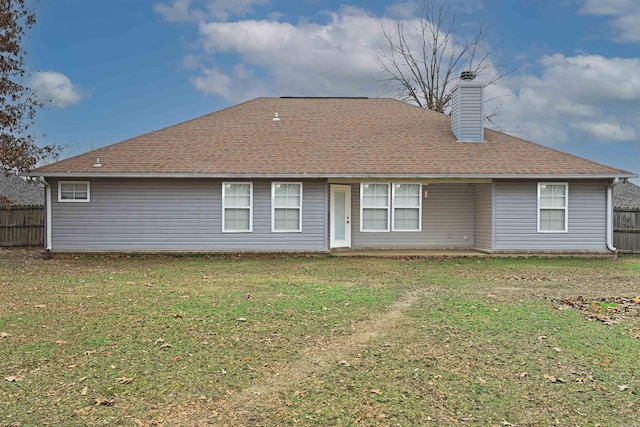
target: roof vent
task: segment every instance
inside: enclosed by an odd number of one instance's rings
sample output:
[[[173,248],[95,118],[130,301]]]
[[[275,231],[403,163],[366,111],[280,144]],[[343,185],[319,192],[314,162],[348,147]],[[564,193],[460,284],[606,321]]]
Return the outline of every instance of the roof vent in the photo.
[[[278,112],[275,112],[274,117],[272,120],[275,121],[280,121],[281,119],[280,120]]]
[[[94,168],[98,168],[102,167],[102,165],[99,158],[97,158],[95,163],[93,165]]]
[[[470,71],[465,71],[461,72],[460,79],[463,80],[468,80],[466,81],[474,80],[476,77],[476,72],[474,71],[472,71],[468,70]]]

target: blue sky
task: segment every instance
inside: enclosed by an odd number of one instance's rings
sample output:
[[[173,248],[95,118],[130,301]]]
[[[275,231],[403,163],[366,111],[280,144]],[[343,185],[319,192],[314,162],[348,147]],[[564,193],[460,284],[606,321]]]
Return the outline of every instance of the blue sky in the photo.
[[[259,96],[394,96],[377,81],[383,76],[375,54],[384,48],[383,28],[391,28],[395,19],[401,19],[411,27],[419,10],[413,1],[345,0],[115,0],[106,1],[58,0],[41,2],[36,9],[37,23],[28,36],[27,44],[32,86],[52,102],[37,116],[38,142],[64,145],[63,158],[149,132]],[[487,88],[487,94],[499,107],[494,126],[514,135],[619,168],[640,172],[640,0],[449,0],[457,15],[460,36],[481,19],[487,28],[486,40],[494,49],[491,59],[512,71],[497,84]]]

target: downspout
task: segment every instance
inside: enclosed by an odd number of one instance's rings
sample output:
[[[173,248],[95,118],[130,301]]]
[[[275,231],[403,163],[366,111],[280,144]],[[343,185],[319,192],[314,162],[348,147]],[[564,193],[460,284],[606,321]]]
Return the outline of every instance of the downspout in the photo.
[[[613,245],[613,200],[612,191],[613,187],[619,182],[619,178],[615,177],[612,183],[607,186],[607,213],[606,236],[606,243],[607,249],[612,252],[616,252],[617,250]]]
[[[45,185],[45,193],[46,215],[46,220],[45,251],[51,251],[52,247],[52,241],[51,218],[51,185],[46,181],[44,177],[40,177],[41,182]]]

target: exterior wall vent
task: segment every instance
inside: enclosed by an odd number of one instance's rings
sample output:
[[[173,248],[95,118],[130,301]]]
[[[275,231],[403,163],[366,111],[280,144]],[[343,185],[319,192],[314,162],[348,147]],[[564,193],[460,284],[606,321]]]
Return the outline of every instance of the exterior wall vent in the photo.
[[[484,142],[484,83],[474,81],[475,76],[475,72],[471,71],[465,71],[461,73],[460,80],[452,92],[451,128],[458,142]]]

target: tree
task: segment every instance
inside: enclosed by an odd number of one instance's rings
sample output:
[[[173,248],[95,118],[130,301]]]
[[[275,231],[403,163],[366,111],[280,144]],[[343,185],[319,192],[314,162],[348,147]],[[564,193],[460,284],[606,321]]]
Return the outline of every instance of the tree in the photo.
[[[417,21],[417,28],[406,28],[403,20],[396,20],[392,30],[383,29],[386,44],[385,49],[378,52],[378,61],[386,77],[381,80],[396,89],[398,99],[415,104],[421,107],[444,113],[448,110],[453,85],[459,78],[461,71],[473,71],[480,76],[483,72],[496,67],[489,59],[492,52],[484,47],[485,28],[481,22],[466,38],[458,38],[456,32],[456,14],[447,4],[434,0],[422,0],[421,13]],[[507,73],[493,74],[486,82],[492,84]]]
[[[34,167],[38,162],[47,158],[52,155],[59,149],[55,146],[39,147],[34,141],[34,136],[28,131],[34,123],[37,110],[43,107],[43,102],[37,98],[35,92],[25,85],[25,80],[28,76],[25,64],[26,51],[22,43],[25,31],[31,28],[36,22],[34,9],[26,7],[25,0],[0,0],[0,169],[6,174],[22,171],[27,171]]]

